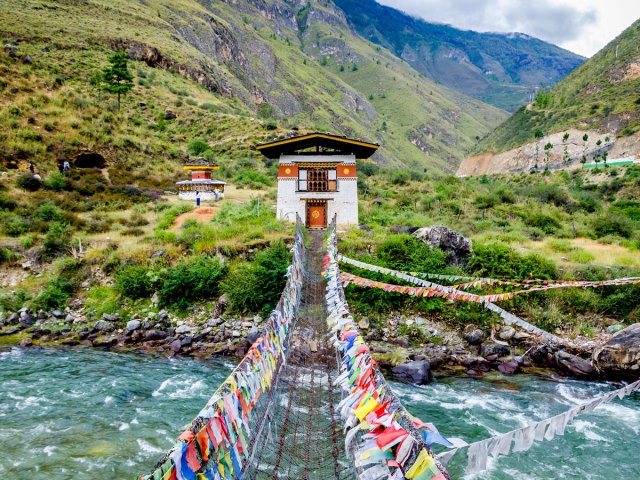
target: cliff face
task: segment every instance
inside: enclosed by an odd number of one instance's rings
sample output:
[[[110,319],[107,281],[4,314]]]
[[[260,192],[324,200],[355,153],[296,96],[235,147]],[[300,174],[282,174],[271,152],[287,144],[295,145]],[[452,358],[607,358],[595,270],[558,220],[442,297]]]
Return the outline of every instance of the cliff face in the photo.
[[[417,72],[390,52],[363,39],[349,25],[342,10],[331,2],[319,1],[251,0],[202,1],[188,0],[147,0],[138,2],[96,0],[89,2],[53,2],[6,0],[0,7],[3,22],[0,33],[8,41],[19,39],[44,40],[70,52],[80,50],[96,52],[95,61],[85,60],[88,72],[100,69],[106,49],[125,49],[130,57],[185,77],[218,95],[233,109],[234,102],[265,120],[274,120],[288,127],[308,128],[355,136],[382,143],[384,147],[376,158],[377,162],[433,171],[454,171],[475,138],[486,134],[506,116],[502,111],[444,88]]]

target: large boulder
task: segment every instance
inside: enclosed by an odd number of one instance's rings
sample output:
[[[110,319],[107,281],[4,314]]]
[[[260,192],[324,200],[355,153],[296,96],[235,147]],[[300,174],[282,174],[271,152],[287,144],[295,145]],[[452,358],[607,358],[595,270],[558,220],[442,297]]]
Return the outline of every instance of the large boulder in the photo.
[[[426,384],[431,380],[430,371],[430,363],[427,361],[410,361],[393,368],[392,373],[399,379],[417,384]]]
[[[458,233],[442,225],[419,228],[414,234],[418,239],[434,247],[438,247],[447,253],[449,262],[454,264],[458,264],[464,261],[472,252],[472,245],[470,240]]]
[[[577,377],[586,377],[593,376],[595,371],[590,361],[574,355],[562,350],[557,350],[554,355],[554,358],[557,368],[567,374]]]
[[[596,369],[605,373],[611,374],[640,376],[640,323],[635,323],[612,336],[605,344],[594,351],[592,358],[592,362]]]

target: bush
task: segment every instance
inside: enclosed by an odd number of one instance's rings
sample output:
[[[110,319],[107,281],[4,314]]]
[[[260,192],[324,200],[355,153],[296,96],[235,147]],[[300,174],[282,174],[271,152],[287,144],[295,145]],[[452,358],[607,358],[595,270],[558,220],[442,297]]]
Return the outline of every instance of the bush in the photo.
[[[75,290],[75,283],[70,279],[62,277],[59,277],[52,280],[51,281],[38,296],[35,300],[35,303],[39,308],[48,309],[62,308]]]
[[[30,225],[21,217],[14,215],[10,215],[2,219],[2,232],[9,236],[16,237],[22,235],[30,230]]]
[[[226,271],[225,267],[217,258],[198,256],[190,260],[181,263],[170,269],[159,293],[159,303],[160,307],[173,306],[183,311],[195,301],[218,296],[220,282]]]
[[[469,272],[479,276],[519,279],[537,278],[550,279],[558,277],[555,263],[536,254],[522,255],[507,245],[500,243],[480,244],[474,243],[474,254],[468,263],[467,268]]]
[[[0,210],[4,210],[13,211],[17,206],[16,202],[9,198],[3,195],[0,195]]]
[[[55,172],[48,176],[44,183],[46,189],[56,191],[61,191],[67,189],[68,184],[63,174],[59,172]]]
[[[561,227],[560,223],[554,218],[540,211],[535,211],[526,215],[524,219],[526,224],[529,226],[541,229],[544,233],[548,234],[552,234],[558,231]]]
[[[209,145],[205,140],[201,139],[195,139],[190,141],[187,147],[188,154],[195,156],[199,156],[203,154],[210,149]]]
[[[29,174],[21,174],[17,181],[17,185],[22,188],[28,191],[36,191],[40,189],[43,183],[37,178]]]
[[[0,264],[5,263],[11,263],[19,259],[20,255],[16,252],[6,247],[0,247]]]
[[[117,291],[125,297],[136,299],[141,298],[146,298],[150,297],[159,285],[157,277],[148,266],[140,265],[126,265],[116,273],[114,285]]]
[[[64,253],[69,247],[71,243],[71,229],[69,225],[58,222],[53,222],[49,227],[43,243],[43,254],[47,257],[55,256]]]
[[[403,271],[414,271],[436,273],[446,268],[446,254],[438,248],[434,248],[424,243],[409,235],[393,235],[376,249],[376,254],[384,266]]]
[[[633,226],[630,220],[625,217],[615,215],[601,215],[593,220],[592,225],[595,235],[599,238],[611,235],[616,235],[625,238],[629,238],[633,233]]]
[[[222,284],[222,291],[227,294],[232,309],[243,312],[262,312],[266,315],[276,306],[286,282],[286,273],[291,260],[291,253],[283,242],[279,241],[256,255],[253,261],[241,263],[232,270]]]
[[[50,203],[44,203],[38,207],[35,213],[37,218],[43,221],[47,221],[48,222],[53,221],[57,222],[61,221],[63,217],[62,212],[59,208],[54,205]]]

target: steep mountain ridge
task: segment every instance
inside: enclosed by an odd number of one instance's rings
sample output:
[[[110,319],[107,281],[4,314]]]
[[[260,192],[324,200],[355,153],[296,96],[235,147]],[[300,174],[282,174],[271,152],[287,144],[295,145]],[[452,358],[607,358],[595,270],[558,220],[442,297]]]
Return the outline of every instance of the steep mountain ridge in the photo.
[[[531,93],[541,86],[551,86],[583,62],[584,58],[559,47],[521,33],[483,33],[461,30],[448,25],[430,23],[389,7],[378,4],[375,0],[335,0],[336,4],[342,8],[353,27],[365,38],[388,49],[409,63],[412,67],[436,81],[460,92],[512,112],[529,100]]]
[[[6,43],[43,44],[57,51],[95,53],[95,61],[83,53],[83,66],[74,70],[74,79],[87,82],[104,61],[108,49],[125,49],[132,58],[188,78],[211,92],[228,115],[247,115],[247,110],[266,121],[277,121],[286,127],[312,128],[365,138],[384,145],[377,157],[379,163],[436,171],[453,171],[479,135],[484,135],[506,116],[501,111],[442,87],[423,77],[391,53],[364,40],[351,30],[342,11],[330,2],[269,0],[247,1],[144,0],[139,2],[91,0],[79,3],[68,0],[56,2],[40,0],[6,0],[0,7],[0,15],[4,21],[0,33]],[[46,64],[52,56],[34,50],[33,62],[55,69],[60,66]],[[6,106],[26,92],[4,92]],[[232,131],[225,136],[243,136],[243,131]],[[91,89],[85,84],[84,92],[91,97]],[[2,155],[10,158],[14,152],[9,151]]]
[[[640,19],[633,24],[590,59],[549,90],[539,93],[534,102],[521,108],[479,143],[474,152],[504,152],[535,141],[536,132],[542,133],[544,139],[548,135],[576,128],[586,132],[594,139],[594,131],[613,140],[636,137],[640,127]],[[636,142],[626,142],[621,154],[633,154],[640,152],[640,145],[634,146]]]

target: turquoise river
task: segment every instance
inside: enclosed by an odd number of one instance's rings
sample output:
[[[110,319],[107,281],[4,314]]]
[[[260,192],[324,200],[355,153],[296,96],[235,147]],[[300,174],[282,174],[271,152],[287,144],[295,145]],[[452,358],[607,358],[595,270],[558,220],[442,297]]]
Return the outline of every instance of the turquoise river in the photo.
[[[222,361],[205,362],[186,359],[167,359],[145,355],[121,354],[92,350],[14,350],[0,350],[0,480],[74,479],[132,479],[149,468],[171,445],[183,426],[194,416],[233,367],[233,363]],[[422,387],[392,383],[409,410],[426,421],[434,422],[444,435],[457,436],[469,441],[482,439],[558,413],[616,387],[606,382],[584,382],[524,375],[508,377],[494,375],[481,380],[465,378],[446,378]],[[623,400],[616,400],[574,420],[563,437],[534,445],[529,452],[512,454],[491,462],[487,471],[479,475],[465,476],[466,454],[458,453],[449,465],[452,477],[458,479],[640,479],[640,458],[636,457],[640,449],[640,393],[636,393]]]

